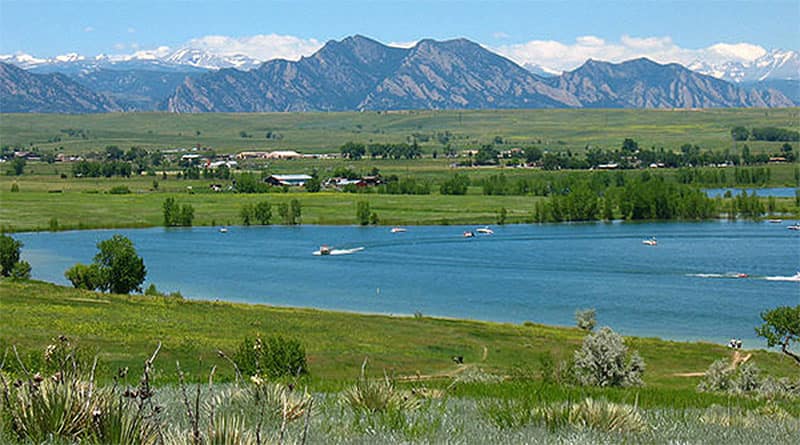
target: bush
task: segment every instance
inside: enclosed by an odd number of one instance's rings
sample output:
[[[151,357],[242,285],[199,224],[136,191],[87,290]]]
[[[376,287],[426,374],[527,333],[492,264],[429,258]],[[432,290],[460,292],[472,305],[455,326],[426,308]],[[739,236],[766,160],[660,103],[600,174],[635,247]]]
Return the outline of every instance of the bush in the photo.
[[[165,200],[162,206],[164,225],[167,226],[192,226],[194,215],[194,208],[189,203],[182,206],[178,204],[174,198],[170,197]]]
[[[18,261],[12,269],[10,277],[15,280],[25,280],[30,279],[31,267],[29,263],[25,261]]]
[[[79,289],[94,290],[103,288],[105,284],[105,281],[102,276],[102,273],[98,265],[94,264],[90,265],[86,265],[78,263],[66,271],[64,275],[71,282],[74,287]]]
[[[109,194],[119,195],[126,194],[130,194],[131,192],[129,188],[124,185],[120,185],[118,186],[113,187],[109,190]]]
[[[256,204],[253,211],[253,215],[256,221],[257,221],[262,225],[266,225],[270,224],[272,216],[272,212],[271,205],[268,201],[261,201]]]
[[[13,183],[12,184],[10,190],[12,192],[19,192],[19,185],[15,182]]]
[[[588,309],[582,309],[576,310],[575,314],[575,318],[577,327],[583,330],[588,332],[593,331],[596,325],[596,311],[593,307]]]
[[[370,224],[370,218],[371,212],[369,203],[365,201],[360,201],[357,203],[356,214],[357,220],[360,225],[364,226]]]
[[[734,379],[735,371],[726,360],[722,359],[713,362],[705,373],[703,380],[698,385],[698,390],[704,392],[726,392],[731,390],[734,386]]]
[[[244,374],[250,376],[264,376],[272,378],[284,376],[294,376],[308,374],[308,369],[305,351],[300,342],[294,339],[288,339],[281,336],[271,336],[263,340],[259,337],[254,341],[248,338],[243,340],[233,358],[239,369]]]
[[[640,411],[634,406],[587,398],[578,403],[552,405],[535,411],[534,419],[553,429],[567,427],[588,428],[605,432],[639,432],[647,429],[649,425]]]
[[[637,352],[632,353],[629,358],[627,348],[621,335],[617,334],[610,327],[602,327],[599,332],[590,334],[584,339],[581,349],[574,354],[575,371],[577,379],[581,384],[589,386],[639,386],[643,384],[641,377],[645,367],[644,361]]]
[[[241,221],[244,226],[250,226],[254,211],[252,204],[244,204],[240,211],[240,215]]]
[[[466,195],[470,181],[469,176],[462,174],[456,174],[452,177],[440,185],[440,193],[443,195]]]

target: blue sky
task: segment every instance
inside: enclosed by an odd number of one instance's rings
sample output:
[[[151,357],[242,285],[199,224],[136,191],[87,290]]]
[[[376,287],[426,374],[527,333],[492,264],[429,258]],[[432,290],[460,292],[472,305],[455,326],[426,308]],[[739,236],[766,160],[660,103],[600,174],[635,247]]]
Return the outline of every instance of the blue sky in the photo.
[[[282,35],[318,43],[358,33],[386,42],[408,42],[427,37],[439,39],[466,37],[493,48],[511,47],[533,41],[549,41],[572,45],[583,36],[595,37],[607,44],[618,43],[623,36],[635,38],[668,38],[671,44],[682,49],[700,49],[719,43],[747,43],[767,48],[800,49],[800,0],[726,1],[618,1],[602,2],[580,1],[302,1],[101,1],[35,1],[0,0],[0,54],[23,52],[45,58],[74,51],[88,55],[125,53],[162,46],[177,48],[191,40],[211,35],[239,38],[256,35]]]

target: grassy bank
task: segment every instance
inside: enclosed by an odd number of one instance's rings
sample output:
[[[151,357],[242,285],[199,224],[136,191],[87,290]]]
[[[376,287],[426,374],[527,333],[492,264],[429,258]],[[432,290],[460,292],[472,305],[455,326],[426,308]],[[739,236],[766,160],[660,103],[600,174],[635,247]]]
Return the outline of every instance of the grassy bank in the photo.
[[[463,355],[465,363],[476,365],[484,372],[499,376],[536,374],[545,356],[556,362],[570,358],[581,342],[584,333],[576,329],[529,324],[520,325],[448,319],[380,316],[254,305],[101,294],[39,282],[17,282],[0,281],[0,338],[5,345],[15,344],[25,351],[40,349],[60,334],[76,339],[84,346],[97,349],[107,370],[126,366],[138,368],[158,341],[163,341],[162,360],[169,365],[177,360],[193,371],[219,365],[218,375],[232,377],[232,369],[215,353],[219,349],[231,353],[245,336],[277,334],[298,338],[306,348],[313,379],[325,385],[350,379],[357,375],[363,359],[367,355],[374,369],[385,370],[397,376],[444,375],[457,369],[451,356]],[[704,371],[712,361],[730,356],[729,350],[721,345],[674,342],[650,338],[629,338],[628,344],[641,353],[647,364],[645,380],[648,387],[692,392],[698,381],[696,377],[675,377],[676,373]],[[797,375],[797,367],[780,354],[756,350],[752,359],[763,370],[777,376]],[[174,381],[175,375],[167,365],[161,381]]]

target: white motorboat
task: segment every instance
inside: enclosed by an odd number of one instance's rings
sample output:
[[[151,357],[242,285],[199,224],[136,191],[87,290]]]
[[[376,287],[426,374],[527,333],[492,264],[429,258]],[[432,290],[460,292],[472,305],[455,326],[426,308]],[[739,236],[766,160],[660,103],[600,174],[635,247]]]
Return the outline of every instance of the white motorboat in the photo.
[[[224,227],[220,227],[222,228],[219,228],[219,232],[222,233],[226,233],[228,232],[228,228]]]
[[[486,227],[476,229],[475,232],[482,234],[490,235],[494,234],[494,231],[487,226],[484,226]]]
[[[466,238],[471,238],[475,237],[475,233],[471,231],[466,231],[463,233],[463,237]]]
[[[389,231],[392,233],[402,233],[407,232],[407,229],[400,227],[394,227]]]
[[[800,231],[800,223],[795,223],[797,224],[787,226],[787,229],[795,231]]]
[[[650,246],[655,246],[657,245],[657,241],[655,237],[651,237],[653,238],[647,239],[642,241],[642,244]]]

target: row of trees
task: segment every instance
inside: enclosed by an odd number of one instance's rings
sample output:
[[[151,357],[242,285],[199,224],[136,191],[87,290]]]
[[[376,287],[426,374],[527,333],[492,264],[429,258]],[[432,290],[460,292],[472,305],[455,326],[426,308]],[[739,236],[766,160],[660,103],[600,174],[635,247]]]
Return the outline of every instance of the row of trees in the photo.
[[[731,137],[736,141],[756,140],[763,141],[782,141],[786,142],[791,141],[800,141],[800,133],[796,131],[775,127],[759,127],[749,130],[743,126],[736,126],[731,129]]]
[[[163,212],[163,218],[164,226],[170,227],[183,226],[192,226],[194,215],[194,209],[192,205],[186,204],[180,205],[174,198],[170,197],[164,201],[162,206]]]
[[[344,157],[355,160],[360,159],[368,153],[371,158],[396,159],[413,159],[421,157],[423,153],[415,139],[411,144],[403,143],[396,144],[382,143],[377,143],[366,145],[354,142],[347,142],[340,147],[340,152]]]
[[[255,204],[244,204],[240,211],[240,218],[243,225],[248,226],[254,223],[262,225],[267,225],[272,224],[272,216],[273,218],[272,205],[267,201],[261,201]],[[277,205],[277,214],[282,224],[287,225],[295,225],[300,224],[302,216],[302,206],[298,199],[293,199],[287,203],[281,203]]]

